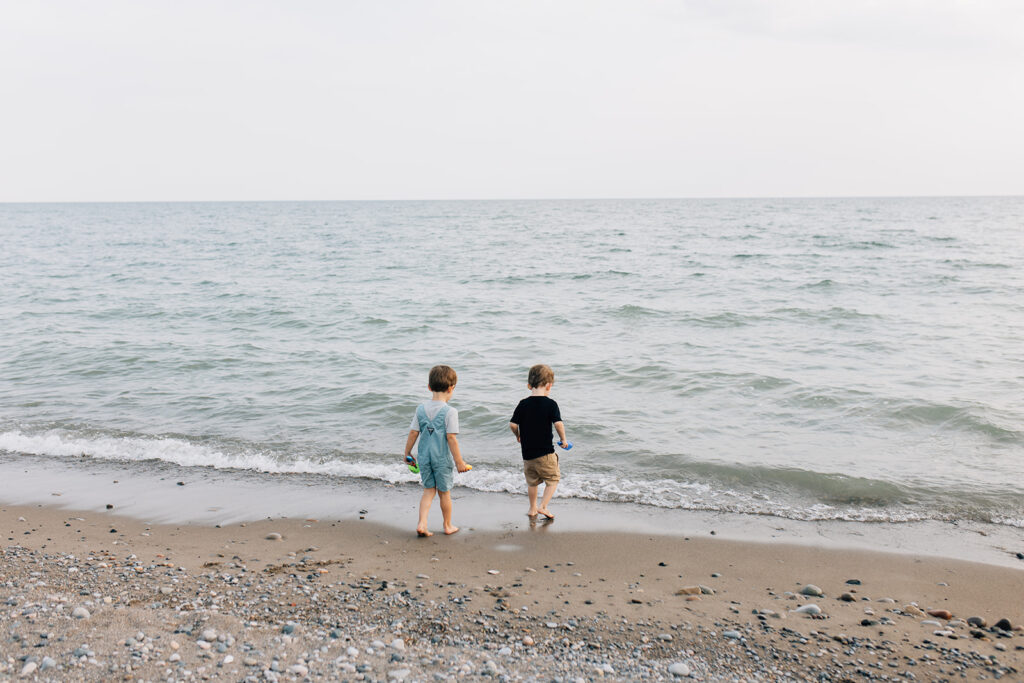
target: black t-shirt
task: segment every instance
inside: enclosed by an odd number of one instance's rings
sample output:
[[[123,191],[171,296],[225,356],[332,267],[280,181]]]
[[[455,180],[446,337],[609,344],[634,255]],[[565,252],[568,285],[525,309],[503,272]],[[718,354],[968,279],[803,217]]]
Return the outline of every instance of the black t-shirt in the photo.
[[[519,426],[522,454],[524,460],[534,459],[554,452],[552,423],[561,421],[559,407],[553,399],[545,396],[530,396],[520,401],[513,414],[511,422]]]

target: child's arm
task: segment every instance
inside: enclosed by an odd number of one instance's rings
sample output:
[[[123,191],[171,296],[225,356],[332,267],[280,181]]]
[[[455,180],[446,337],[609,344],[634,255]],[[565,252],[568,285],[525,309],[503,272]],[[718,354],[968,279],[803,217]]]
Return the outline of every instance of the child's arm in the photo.
[[[559,421],[554,423],[554,427],[559,437],[559,443],[564,444],[568,443],[566,436],[563,422]]]
[[[405,448],[405,456],[412,456],[412,449],[416,442],[419,436],[419,432],[415,430],[410,430]]]
[[[521,437],[518,424],[510,422],[509,425],[511,430],[516,437],[517,441],[521,443]]]
[[[469,471],[471,468],[466,464],[461,455],[460,449],[457,438],[457,434],[453,433],[446,434],[446,436],[449,448],[453,456],[456,467],[460,473]]]

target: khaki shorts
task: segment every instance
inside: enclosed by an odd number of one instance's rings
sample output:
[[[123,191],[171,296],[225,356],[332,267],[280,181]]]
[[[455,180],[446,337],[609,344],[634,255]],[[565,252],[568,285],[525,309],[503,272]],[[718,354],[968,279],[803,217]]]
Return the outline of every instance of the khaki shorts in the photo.
[[[527,484],[530,486],[539,486],[542,482],[549,483],[557,483],[560,479],[560,473],[558,456],[555,452],[550,454],[537,458],[524,461],[524,472]]]

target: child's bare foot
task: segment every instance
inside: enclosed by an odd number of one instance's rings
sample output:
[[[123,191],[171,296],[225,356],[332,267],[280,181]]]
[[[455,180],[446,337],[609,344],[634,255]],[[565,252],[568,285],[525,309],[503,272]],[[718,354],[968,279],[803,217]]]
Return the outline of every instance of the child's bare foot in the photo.
[[[538,513],[546,518],[550,520],[554,520],[554,515],[549,512],[546,508],[542,509],[538,509]]]
[[[535,509],[531,509],[526,513],[528,517],[533,518],[537,517],[538,511],[538,510],[534,508]]]
[[[454,534],[459,531],[459,527],[451,526],[446,526],[444,530],[445,535],[450,535]]]
[[[424,528],[417,528],[417,533],[418,537],[428,537],[434,535],[428,529]]]

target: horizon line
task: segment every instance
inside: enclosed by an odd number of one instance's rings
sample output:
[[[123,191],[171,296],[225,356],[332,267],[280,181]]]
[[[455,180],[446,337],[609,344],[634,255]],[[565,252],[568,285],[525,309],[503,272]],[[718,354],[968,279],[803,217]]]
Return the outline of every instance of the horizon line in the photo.
[[[79,200],[0,200],[0,205],[33,204],[121,204],[222,203],[299,203],[448,202],[596,201],[703,201],[726,200],[792,200],[867,199],[1003,199],[1024,198],[1024,194],[924,194],[852,195],[732,195],[710,196],[640,196],[544,197],[416,198],[304,199],[115,199]]]

